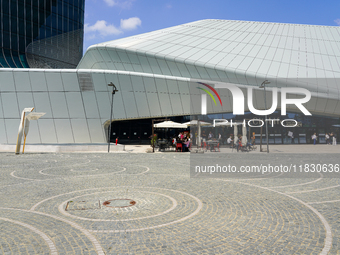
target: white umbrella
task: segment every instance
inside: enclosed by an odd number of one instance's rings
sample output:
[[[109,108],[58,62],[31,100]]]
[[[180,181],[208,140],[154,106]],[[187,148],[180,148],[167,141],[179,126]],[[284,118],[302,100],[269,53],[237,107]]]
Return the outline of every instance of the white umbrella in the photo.
[[[188,125],[184,124],[171,121],[166,121],[162,122],[155,124],[154,125],[155,128],[183,128],[183,129],[188,127],[186,126]]]
[[[238,133],[238,130],[237,125],[234,125],[234,143],[236,144],[238,140],[238,135],[237,137]]]
[[[247,143],[247,129],[244,125],[242,128],[242,145],[246,145]]]

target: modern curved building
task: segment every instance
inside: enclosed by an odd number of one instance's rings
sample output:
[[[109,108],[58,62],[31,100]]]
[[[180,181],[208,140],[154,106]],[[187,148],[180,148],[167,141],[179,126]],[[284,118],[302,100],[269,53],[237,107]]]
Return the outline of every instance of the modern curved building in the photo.
[[[70,143],[100,143],[107,142],[111,105],[111,87],[107,86],[111,82],[117,86],[119,92],[115,94],[113,104],[114,113],[112,129],[114,137],[119,121],[136,121],[167,117],[196,115],[200,114],[200,98],[203,91],[197,88],[202,82],[213,87],[223,84],[231,84],[238,87],[246,94],[247,88],[253,88],[253,100],[255,109],[264,109],[264,95],[271,106],[271,88],[301,87],[311,91],[312,99],[304,105],[313,115],[309,120],[306,116],[298,132],[299,143],[305,143],[310,129],[320,128],[319,133],[328,131],[321,131],[322,126],[313,126],[313,120],[329,125],[338,124],[340,115],[340,27],[222,20],[202,20],[195,22],[91,46],[84,55],[76,69],[53,70],[33,69],[0,69],[1,108],[0,115],[0,144],[15,144],[21,109],[34,106],[37,112],[47,112],[40,120],[31,123],[30,133],[27,142],[47,144]],[[213,100],[208,100],[208,114],[224,114],[233,112],[233,101],[231,91],[224,89],[216,89],[221,98],[221,104],[214,105]],[[120,131],[119,138],[146,138],[150,136],[149,131],[142,130],[139,124],[130,126],[128,131]],[[301,118],[299,109],[292,105],[288,105],[289,118]],[[265,79],[270,81],[266,93],[258,87]],[[294,94],[290,97],[300,97]]]
[[[43,0],[9,1],[2,0],[0,3],[1,16],[0,31],[0,67],[7,68],[75,68],[82,56],[83,50],[84,18],[84,4],[85,0]]]

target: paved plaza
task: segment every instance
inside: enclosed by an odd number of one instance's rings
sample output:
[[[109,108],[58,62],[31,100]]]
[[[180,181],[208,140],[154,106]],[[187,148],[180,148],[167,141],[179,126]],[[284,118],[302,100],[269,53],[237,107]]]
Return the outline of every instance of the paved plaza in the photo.
[[[239,179],[235,178],[191,178],[189,169],[190,163],[190,153],[145,153],[145,146],[126,146],[126,152],[111,153],[29,153],[22,155],[11,153],[0,153],[0,254],[340,254],[340,178],[329,178],[324,174],[317,174],[312,178],[288,178],[284,175],[267,174],[260,178]],[[276,164],[299,159],[305,162],[325,162],[333,164],[340,163],[338,155],[339,146],[314,146],[310,145],[307,150],[300,146],[272,147],[272,154],[254,152],[246,153],[217,153],[213,154],[224,158],[226,163],[243,162],[247,164],[259,164],[264,161]]]

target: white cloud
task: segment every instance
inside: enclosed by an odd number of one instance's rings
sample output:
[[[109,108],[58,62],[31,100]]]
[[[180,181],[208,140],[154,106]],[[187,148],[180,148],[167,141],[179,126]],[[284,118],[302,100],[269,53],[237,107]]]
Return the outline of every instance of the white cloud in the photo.
[[[128,9],[132,7],[132,5],[135,0],[127,0],[123,1],[119,0],[104,0],[104,1],[107,5],[111,7],[116,6],[118,6],[124,9]]]
[[[101,36],[116,35],[121,34],[122,32],[121,30],[117,29],[114,25],[110,24],[109,24],[104,20],[98,20],[94,25],[90,26],[89,24],[85,24],[84,29],[85,29],[85,33],[89,33],[94,32],[94,33],[98,32]]]
[[[112,6],[116,5],[116,2],[113,0],[104,0],[104,1],[108,6]]]
[[[121,29],[127,30],[131,30],[135,29],[139,26],[141,26],[141,20],[137,17],[131,17],[133,18],[125,19],[121,19],[120,24]]]
[[[172,7],[172,5],[171,4],[167,4],[166,7],[167,9],[171,9]]]
[[[334,20],[336,24],[340,26],[340,19],[335,19],[337,20]]]

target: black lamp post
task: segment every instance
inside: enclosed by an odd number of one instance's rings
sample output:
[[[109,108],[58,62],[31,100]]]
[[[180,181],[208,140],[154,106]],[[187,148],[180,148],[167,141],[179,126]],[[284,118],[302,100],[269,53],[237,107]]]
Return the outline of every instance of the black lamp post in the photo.
[[[259,88],[264,88],[264,94],[265,106],[265,110],[267,110],[266,99],[266,86],[264,85],[269,84],[271,83],[267,80],[266,80],[264,81],[263,81]],[[269,146],[268,142],[269,138],[268,134],[268,130],[267,115],[265,115],[266,132],[266,139],[267,149],[267,153],[269,153]],[[262,139],[262,135],[261,133],[261,137]]]
[[[112,86],[112,95],[111,106],[110,123],[108,131],[108,154],[110,151],[110,143],[111,127],[112,122],[113,108],[113,98],[115,93],[118,92],[118,91],[115,85],[111,82],[107,85],[110,86]]]

